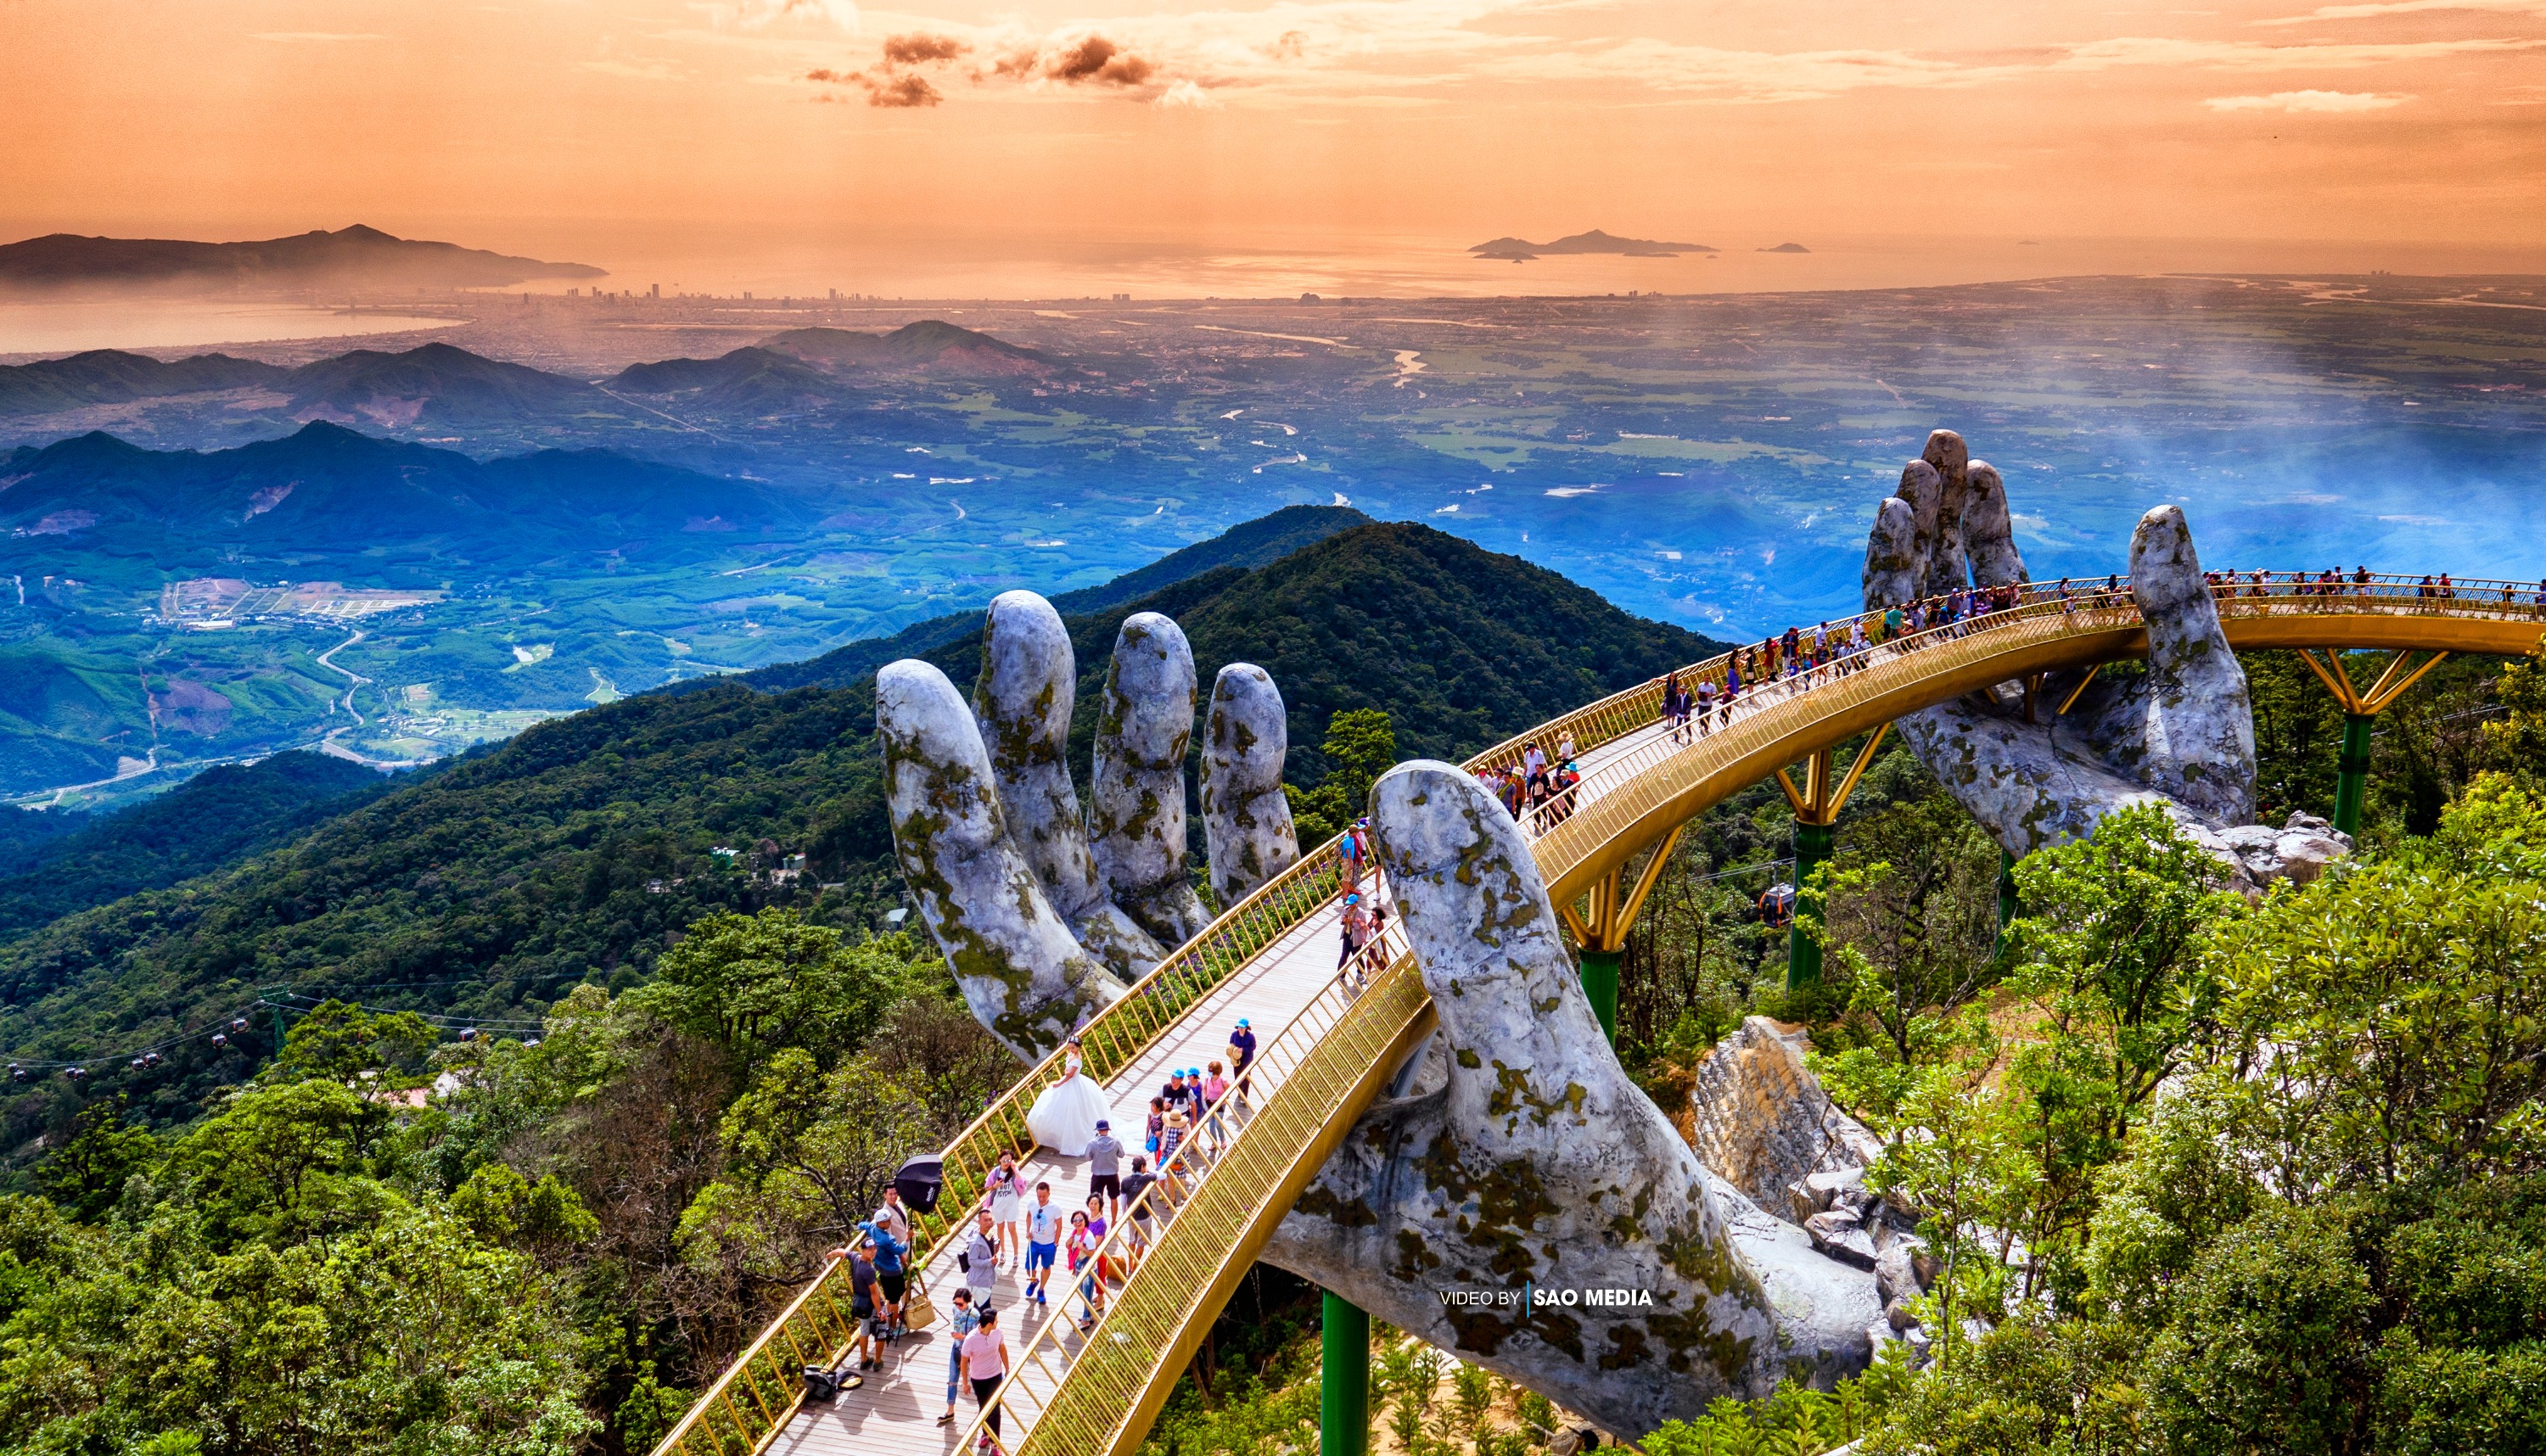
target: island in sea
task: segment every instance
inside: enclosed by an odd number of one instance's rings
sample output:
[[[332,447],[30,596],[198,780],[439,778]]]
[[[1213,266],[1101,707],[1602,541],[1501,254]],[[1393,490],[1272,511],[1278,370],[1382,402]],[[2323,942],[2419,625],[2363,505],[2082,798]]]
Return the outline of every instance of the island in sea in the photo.
[[[268,240],[231,242],[118,238],[57,233],[0,245],[0,290],[88,288],[212,289],[293,289],[351,285],[431,288],[498,288],[534,279],[586,279],[606,276],[602,268],[504,255],[446,242],[404,239],[358,223],[332,232],[321,230]]]
[[[1517,237],[1505,236],[1473,246],[1467,251],[1481,259],[1523,262],[1543,256],[1603,254],[1642,257],[1673,257],[1685,253],[1712,253],[1719,250],[1704,244],[1618,237],[1596,229],[1541,244]]]

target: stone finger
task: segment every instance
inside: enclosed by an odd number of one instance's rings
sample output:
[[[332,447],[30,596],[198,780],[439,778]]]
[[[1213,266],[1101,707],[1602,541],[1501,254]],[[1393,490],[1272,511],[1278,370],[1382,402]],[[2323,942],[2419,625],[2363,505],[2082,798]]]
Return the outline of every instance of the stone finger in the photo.
[[[1299,856],[1296,831],[1281,780],[1287,753],[1287,712],[1277,686],[1265,669],[1247,662],[1225,665],[1217,676],[1207,723],[1201,781],[1203,814],[1213,888],[1224,907],[1232,905],[1295,863]]]
[[[996,597],[985,614],[980,670],[971,708],[985,744],[1012,841],[1035,873],[1046,898],[1085,947],[1125,980],[1136,980],[1159,963],[1165,952],[1110,899],[1089,845],[1065,753],[1076,687],[1074,649],[1058,612],[1040,595],[1016,590]]]
[[[1022,1058],[1038,1061],[1122,989],[1080,946],[1043,894],[1034,871],[1012,842],[986,749],[966,702],[936,666],[906,658],[880,669],[877,679],[878,735],[885,762],[888,805],[899,867],[976,1018]]]
[[[1941,595],[1970,585],[1969,564],[1965,550],[1964,519],[1969,489],[1968,453],[1964,439],[1954,431],[1941,429],[1931,432],[1920,459],[1937,472],[1938,487],[1931,548],[1928,558],[1925,595]]]
[[[1910,499],[1898,495],[1881,501],[1869,538],[1862,577],[1864,607],[1870,612],[1908,603],[1917,598],[1923,579],[1923,561],[1917,547],[1916,508]],[[1904,492],[1910,488],[1905,474]]]
[[[1189,644],[1174,621],[1153,612],[1128,617],[1119,631],[1100,705],[1091,787],[1091,849],[1116,902],[1162,945],[1178,946],[1205,927],[1209,921],[1186,874],[1188,839],[1184,771],[1194,724],[1196,676]]]
[[[2028,579],[2024,563],[2012,538],[2011,513],[2000,471],[1984,462],[1972,461],[1968,468],[1968,485],[1963,517],[1963,537],[1974,583],[1992,588]]]
[[[2251,822],[2256,766],[2249,694],[2246,676],[2227,641],[2184,517],[2177,505],[2165,504],[2145,513],[2135,530],[2131,550],[2131,589],[2147,627],[2149,639],[2146,718],[2138,761],[2120,764],[2138,779],[2221,826]]]

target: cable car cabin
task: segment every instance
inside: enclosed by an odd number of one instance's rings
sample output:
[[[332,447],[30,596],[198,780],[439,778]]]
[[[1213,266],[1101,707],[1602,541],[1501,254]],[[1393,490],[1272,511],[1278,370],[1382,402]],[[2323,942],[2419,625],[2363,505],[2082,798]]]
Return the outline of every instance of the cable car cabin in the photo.
[[[1782,882],[1772,886],[1760,896],[1757,901],[1763,922],[1772,929],[1789,928],[1793,923],[1797,901],[1796,886]]]

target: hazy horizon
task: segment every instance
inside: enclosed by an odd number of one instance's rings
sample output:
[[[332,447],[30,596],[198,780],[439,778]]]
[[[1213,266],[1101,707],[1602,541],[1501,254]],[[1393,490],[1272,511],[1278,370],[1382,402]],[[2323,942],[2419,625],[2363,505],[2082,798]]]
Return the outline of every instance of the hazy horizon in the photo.
[[[695,226],[590,228],[561,222],[462,222],[449,229],[421,223],[405,235],[607,269],[602,281],[541,280],[475,293],[560,295],[569,289],[821,298],[830,291],[903,302],[1067,302],[1128,293],[1143,301],[1362,298],[1400,300],[1809,293],[1939,288],[2107,275],[2503,277],[2546,275],[2546,247],[2305,239],[2062,238],[1976,240],[1943,237],[1842,235],[1802,238],[1728,232],[1670,238],[1720,249],[1671,257],[1545,256],[1522,264],[1475,259],[1466,250],[1485,238],[1382,237],[1347,250],[1338,238],[1271,237],[1243,247],[1146,238],[874,239],[855,245],[803,236],[725,236]],[[0,295],[0,358],[99,348],[159,349],[368,335],[437,327],[432,308],[357,313],[272,301],[303,291],[317,304],[354,298],[391,306],[414,290],[282,290],[240,298],[160,290],[128,295],[103,288],[84,293]],[[190,240],[235,242],[310,229],[285,227],[269,233],[232,229]],[[1663,236],[1595,218],[1563,234],[1601,228],[1621,236]],[[1787,240],[1805,244],[1804,255],[1768,251]],[[0,225],[0,242],[38,234]],[[1544,243],[1562,234],[1545,228],[1529,237]]]
[[[780,287],[848,287],[774,265],[809,244],[1019,252],[1090,280],[1128,276],[1103,256],[1146,249],[1195,279],[1218,276],[1217,258],[1260,259],[1236,273],[1314,279],[1317,267],[1262,268],[1261,253],[1362,258],[1586,229],[1746,248],[1912,237],[1990,254],[2023,240],[2139,239],[2193,268],[2277,268],[2246,254],[2378,253],[2428,247],[2546,257],[2546,4],[2538,0],[2241,0],[2208,12],[2132,4],[1979,11],[1941,4],[1786,6],[1612,0],[1291,0],[1252,6],[924,0],[890,8],[833,0],[607,0],[571,7],[399,10],[346,0],[215,0],[174,11],[137,0],[21,0],[7,8],[0,79],[19,100],[0,183],[19,230],[239,239],[365,222],[398,233],[546,256],[627,250],[600,266],[721,268]],[[1546,263],[1499,267],[1537,291],[1639,289],[1656,269],[1627,266],[1562,281]],[[1015,297],[1044,290],[991,269],[945,268],[946,288]],[[1381,290],[1391,266],[1336,269],[1328,287]],[[1655,288],[1755,288],[1684,278]],[[877,293],[930,285],[879,277]]]

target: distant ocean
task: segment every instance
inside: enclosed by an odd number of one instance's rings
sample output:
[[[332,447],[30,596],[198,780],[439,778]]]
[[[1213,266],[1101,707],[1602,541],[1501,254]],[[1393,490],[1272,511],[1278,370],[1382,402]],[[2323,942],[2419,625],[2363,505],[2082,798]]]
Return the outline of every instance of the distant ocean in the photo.
[[[1505,229],[1538,241],[1596,226],[1622,236],[1657,234],[1718,249],[1669,257],[1559,256],[1519,263],[1478,260],[1466,250],[1486,237],[1255,235],[1243,241],[1050,235],[1000,237],[904,235],[865,239],[754,229],[489,220],[412,231],[529,255],[585,262],[611,270],[601,288],[768,298],[863,295],[891,300],[1072,300],[1129,294],[1138,299],[1347,297],[1459,298],[1910,289],[2089,274],[2266,273],[2546,274],[2546,247],[2215,239],[1828,237],[1634,225],[1634,218],[1590,217],[1573,227]],[[0,303],[0,355],[360,335],[432,326],[430,309],[399,313],[223,302]],[[543,283],[529,290],[560,294],[569,284]],[[1770,251],[1790,241],[1809,252]]]
[[[407,331],[466,321],[425,311],[402,311],[371,307],[354,310],[295,303],[149,298],[127,300],[82,300],[34,302],[0,301],[0,355],[61,355],[106,348],[147,349],[312,338],[347,337]]]
[[[1633,225],[1633,218],[1590,217],[1567,227],[1500,229],[1540,242],[1589,228],[1711,245],[1719,251],[1666,257],[1562,256],[1517,263],[1479,260],[1466,250],[1491,236],[1259,234],[1241,242],[1054,235],[997,238],[910,235],[870,239],[682,228],[505,230],[505,248],[610,268],[602,287],[732,295],[826,296],[828,291],[909,299],[1072,299],[1130,293],[1136,298],[1479,297],[1655,292],[1681,294],[1921,288],[2057,276],[2168,273],[2546,273],[2546,245],[2487,246],[2216,239],[1829,237]],[[1809,252],[1768,251],[1791,241]]]

